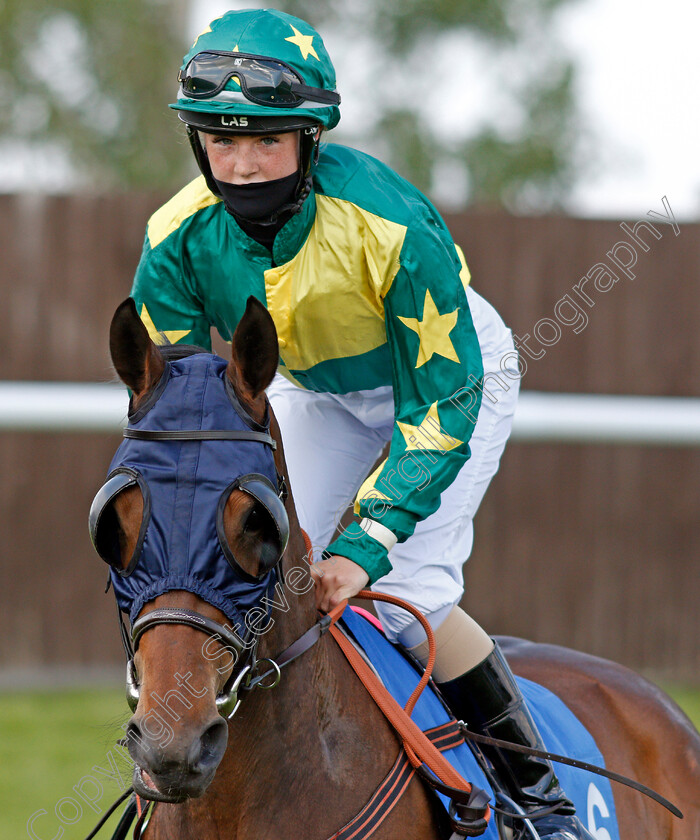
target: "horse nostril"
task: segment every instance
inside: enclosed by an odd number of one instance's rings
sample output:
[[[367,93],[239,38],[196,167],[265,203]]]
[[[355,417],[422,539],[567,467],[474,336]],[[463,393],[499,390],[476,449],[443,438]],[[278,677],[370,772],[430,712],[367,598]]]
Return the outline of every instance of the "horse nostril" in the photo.
[[[136,761],[137,755],[138,747],[142,745],[141,731],[137,723],[135,723],[133,717],[129,722],[125,730],[125,738],[128,751],[132,759]]]
[[[191,746],[188,764],[191,770],[203,772],[218,765],[225,751],[228,737],[228,724],[219,716],[214,722],[205,729],[199,739],[195,740]]]

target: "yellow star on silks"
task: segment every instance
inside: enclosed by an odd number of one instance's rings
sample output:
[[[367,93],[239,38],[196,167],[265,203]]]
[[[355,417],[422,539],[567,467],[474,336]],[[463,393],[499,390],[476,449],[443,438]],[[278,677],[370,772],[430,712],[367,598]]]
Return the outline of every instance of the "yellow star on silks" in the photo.
[[[461,445],[463,441],[457,439],[445,432],[440,423],[436,401],[431,406],[419,426],[415,426],[397,421],[400,430],[406,442],[406,451],[422,449],[448,451]]]
[[[318,60],[320,60],[313,46],[313,36],[305,36],[298,30],[294,26],[290,24],[295,34],[292,36],[285,39],[299,47],[303,59],[307,60],[309,54],[311,54]]]
[[[401,322],[418,334],[420,341],[416,365],[416,369],[426,363],[436,354],[458,363],[460,360],[450,339],[449,334],[456,324],[458,317],[458,310],[440,315],[429,290],[426,290],[422,319],[398,317]]]
[[[358,491],[354,505],[354,512],[359,515],[361,502],[376,499],[384,501],[391,501],[387,495],[374,486],[380,473],[386,463],[385,459],[367,478],[363,483]]]
[[[191,332],[191,330],[182,330],[158,331],[144,303],[141,310],[140,317],[146,328],[150,337],[155,344],[162,345],[168,342],[172,344],[176,343]]]

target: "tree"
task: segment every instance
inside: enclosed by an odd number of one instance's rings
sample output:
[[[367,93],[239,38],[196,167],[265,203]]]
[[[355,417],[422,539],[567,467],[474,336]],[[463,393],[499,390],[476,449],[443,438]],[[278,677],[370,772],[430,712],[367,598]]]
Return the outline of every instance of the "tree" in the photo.
[[[575,67],[555,36],[557,13],[569,0],[359,0],[277,0],[276,7],[310,20],[323,34],[339,70],[339,88],[344,98],[344,120],[328,139],[357,146],[382,158],[440,203],[496,205],[517,211],[538,211],[560,207],[583,168],[585,136],[575,102]],[[175,72],[187,47],[186,21],[192,0],[0,0],[0,49],[4,68],[0,73],[0,141],[30,143],[43,149],[49,141],[65,150],[82,182],[101,188],[170,188],[180,184],[195,171],[185,137],[168,105],[176,93]]]
[[[0,3],[0,53],[3,57],[0,90],[1,136],[6,147],[14,142],[40,147],[48,141],[65,150],[82,182],[99,187],[158,188],[181,182],[191,171],[190,157],[178,145],[178,138],[187,145],[168,106],[177,91],[176,73],[184,53],[186,0],[5,0]]]
[[[466,183],[463,199],[471,204],[504,206],[514,211],[539,211],[560,207],[585,166],[586,135],[575,101],[575,68],[556,36],[557,11],[570,0],[396,0],[362,1],[350,4],[337,0],[319,4],[314,0],[280,0],[281,9],[311,20],[325,33],[342,33],[339,65],[340,88],[360,77],[372,130],[342,123],[336,132],[378,154],[427,193],[434,195],[440,170],[447,173],[443,180]],[[482,101],[479,118],[465,106],[476,92]],[[362,72],[368,55],[372,61],[371,79]],[[449,197],[449,188],[440,190],[443,199]]]

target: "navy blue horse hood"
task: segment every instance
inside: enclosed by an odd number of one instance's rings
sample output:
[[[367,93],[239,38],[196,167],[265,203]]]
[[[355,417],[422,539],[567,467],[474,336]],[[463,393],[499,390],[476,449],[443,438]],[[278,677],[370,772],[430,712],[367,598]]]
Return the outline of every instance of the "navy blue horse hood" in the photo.
[[[97,494],[90,515],[90,532],[97,551],[111,566],[111,580],[120,609],[129,614],[132,625],[145,603],[170,590],[189,590],[222,611],[241,635],[250,635],[245,626],[246,613],[266,596],[271,600],[277,577],[276,565],[287,543],[288,524],[273,456],[274,441],[269,437],[269,423],[257,424],[240,405],[226,372],[227,361],[207,353],[199,353],[167,363],[160,381],[137,411],[130,415],[125,438],[112,459],[107,482]],[[278,550],[255,578],[239,567],[223,533],[223,513],[228,496],[236,486],[253,496],[269,514],[278,530]],[[114,499],[124,488],[138,484],[143,495],[143,517],[137,545],[131,558],[120,558],[114,519],[108,512]],[[196,439],[176,439],[186,432],[195,432]],[[227,431],[233,439],[224,439]]]

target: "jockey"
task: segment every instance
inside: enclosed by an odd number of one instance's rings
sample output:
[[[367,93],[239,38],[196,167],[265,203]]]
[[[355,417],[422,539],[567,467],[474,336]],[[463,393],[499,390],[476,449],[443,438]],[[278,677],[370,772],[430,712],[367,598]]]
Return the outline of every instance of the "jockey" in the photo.
[[[299,520],[314,543],[317,604],[325,612],[366,586],[405,599],[423,612],[436,632],[437,654],[434,676],[456,716],[481,733],[542,750],[542,741],[503,655],[483,629],[457,606],[463,593],[462,567],[471,552],[474,517],[509,436],[519,385],[518,362],[511,335],[494,309],[472,287],[464,258],[434,207],[412,186],[380,162],[353,149],[320,143],[322,132],[333,128],[341,118],[334,69],[319,34],[303,21],[274,10],[230,11],[210,24],[183,59],[176,111],[184,124],[201,174],[151,217],[132,294],[153,340],[210,345],[211,326],[229,340],[252,294],[265,304],[276,325],[280,350],[279,372],[267,392],[281,429]],[[484,747],[500,785],[532,816],[540,835],[555,840],[591,840],[546,760]],[[411,615],[380,602],[376,606],[388,636],[405,644],[425,665],[428,650],[421,628]],[[332,538],[351,499],[360,518]],[[376,464],[387,443],[388,456]]]

